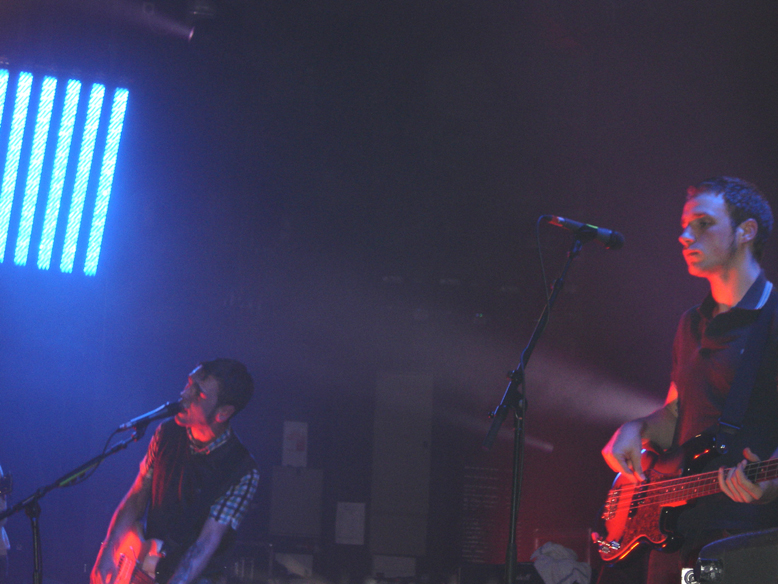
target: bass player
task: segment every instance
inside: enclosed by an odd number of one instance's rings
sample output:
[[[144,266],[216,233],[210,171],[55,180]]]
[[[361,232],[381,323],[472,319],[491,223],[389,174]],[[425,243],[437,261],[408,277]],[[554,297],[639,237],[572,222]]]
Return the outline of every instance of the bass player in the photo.
[[[721,432],[719,421],[725,408],[726,398],[741,361],[749,359],[744,353],[747,340],[765,304],[770,325],[758,350],[761,358],[751,359],[758,371],[743,404],[745,412],[726,452],[714,461],[713,471],[718,470],[718,488],[724,493],[703,499],[679,513],[676,529],[683,539],[681,550],[671,553],[641,547],[614,565],[602,567],[599,584],[627,583],[674,584],[681,582],[681,568],[693,566],[701,546],[728,535],[778,526],[778,479],[753,483],[744,473],[745,464],[778,455],[778,391],[776,382],[778,370],[778,323],[774,315],[778,302],[767,300],[776,293],[759,265],[774,221],[769,204],[757,187],[741,179],[716,177],[689,188],[681,219],[680,242],[690,275],[708,279],[711,291],[700,305],[683,314],[674,340],[671,382],[665,405],[648,416],[622,424],[601,452],[612,470],[637,483],[647,481],[640,454],[644,444],[651,443],[662,449],[676,448],[700,434]]]

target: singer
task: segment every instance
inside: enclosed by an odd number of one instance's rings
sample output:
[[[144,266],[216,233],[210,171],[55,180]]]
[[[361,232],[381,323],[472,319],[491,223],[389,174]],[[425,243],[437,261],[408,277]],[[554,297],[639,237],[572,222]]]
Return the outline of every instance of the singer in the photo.
[[[140,535],[143,540],[161,542],[163,556],[154,558],[153,570],[144,569],[156,582],[174,584],[221,584],[226,582],[225,556],[235,538],[235,534],[257,489],[259,474],[254,460],[230,427],[230,421],[249,401],[255,388],[252,377],[242,363],[229,359],[217,359],[201,363],[189,374],[188,382],[181,393],[181,410],[174,419],[161,424],[155,432],[134,483],[115,511],[91,574],[91,584],[122,583],[119,558],[125,542],[134,535],[138,522],[145,518],[145,531]]]
[[[728,442],[728,450],[691,475],[709,471],[716,491],[681,510],[674,530],[684,539],[680,551],[671,553],[638,547],[613,565],[602,568],[599,584],[623,583],[678,584],[683,567],[693,567],[699,550],[706,544],[731,534],[778,526],[778,479],[753,482],[742,472],[746,462],[778,456],[778,295],[759,265],[774,222],[769,203],[755,186],[738,178],[716,177],[689,188],[681,219],[680,244],[690,275],[707,279],[711,290],[702,303],[683,314],[677,330],[673,348],[671,383],[664,407],[645,417],[621,425],[602,451],[607,464],[628,483],[659,480],[641,456],[641,447],[650,442],[666,450],[695,443],[694,437],[702,434],[717,435],[717,446]],[[746,413],[737,413],[740,404]],[[749,371],[750,378],[739,371]],[[626,541],[620,548],[629,549]]]

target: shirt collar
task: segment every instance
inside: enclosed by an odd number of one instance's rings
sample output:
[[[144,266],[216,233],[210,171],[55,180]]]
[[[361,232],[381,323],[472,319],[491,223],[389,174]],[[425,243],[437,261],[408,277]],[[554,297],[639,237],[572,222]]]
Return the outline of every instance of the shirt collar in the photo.
[[[761,309],[767,301],[773,288],[773,284],[766,279],[763,271],[762,271],[741,300],[733,309],[757,310]],[[716,303],[710,291],[699,308],[702,314],[708,317],[712,314]]]
[[[226,430],[220,435],[215,438],[210,442],[202,446],[198,446],[191,432],[191,428],[187,428],[187,433],[189,440],[190,453],[198,454],[202,454],[206,455],[210,453],[227,442],[232,435],[232,430],[229,425]]]

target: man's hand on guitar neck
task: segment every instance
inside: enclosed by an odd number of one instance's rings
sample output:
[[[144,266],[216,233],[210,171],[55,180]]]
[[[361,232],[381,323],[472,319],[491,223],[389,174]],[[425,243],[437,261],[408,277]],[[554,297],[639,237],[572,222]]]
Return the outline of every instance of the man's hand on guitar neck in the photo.
[[[719,486],[724,493],[736,502],[747,503],[767,503],[775,499],[778,494],[778,479],[763,481],[755,484],[746,477],[744,469],[749,462],[759,462],[760,458],[747,447],[743,453],[745,459],[733,468],[719,468],[718,475]]]

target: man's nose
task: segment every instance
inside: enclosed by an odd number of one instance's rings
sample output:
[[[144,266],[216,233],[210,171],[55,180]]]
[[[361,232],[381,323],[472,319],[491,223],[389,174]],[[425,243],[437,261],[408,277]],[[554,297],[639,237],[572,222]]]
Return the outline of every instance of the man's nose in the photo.
[[[693,236],[692,236],[688,227],[683,231],[679,237],[679,241],[685,248],[689,246],[694,240]]]

